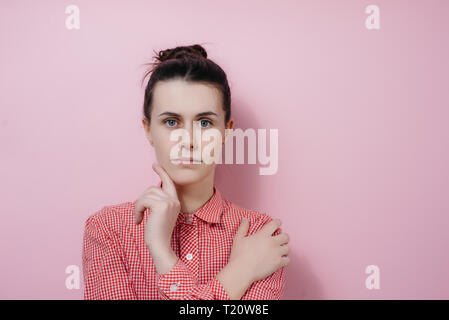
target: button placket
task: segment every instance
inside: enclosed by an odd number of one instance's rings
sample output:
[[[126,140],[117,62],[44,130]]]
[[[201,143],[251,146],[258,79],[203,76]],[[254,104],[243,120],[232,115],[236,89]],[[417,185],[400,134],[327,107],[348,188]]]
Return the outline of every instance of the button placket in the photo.
[[[193,214],[191,217],[193,223],[188,223],[187,220],[188,217],[184,217],[184,222],[181,227],[180,242],[180,248],[181,248],[179,257],[184,261],[189,269],[195,277],[199,277],[199,270],[197,253],[198,251],[198,219]]]
[[[172,292],[176,292],[180,283],[181,282],[177,282],[177,283],[171,285],[170,287],[170,291]]]

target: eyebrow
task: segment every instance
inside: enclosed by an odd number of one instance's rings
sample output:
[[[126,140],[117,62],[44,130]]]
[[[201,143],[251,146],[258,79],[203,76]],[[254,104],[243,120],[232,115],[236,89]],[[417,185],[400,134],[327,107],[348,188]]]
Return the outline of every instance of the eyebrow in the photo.
[[[205,112],[199,113],[195,116],[197,117],[208,116],[210,115],[218,117],[218,115],[216,113],[209,111]],[[172,116],[176,117],[180,117],[182,116],[178,114],[173,112],[170,112],[166,111],[168,112],[164,112],[160,114],[159,113],[159,117],[163,116],[164,115]]]

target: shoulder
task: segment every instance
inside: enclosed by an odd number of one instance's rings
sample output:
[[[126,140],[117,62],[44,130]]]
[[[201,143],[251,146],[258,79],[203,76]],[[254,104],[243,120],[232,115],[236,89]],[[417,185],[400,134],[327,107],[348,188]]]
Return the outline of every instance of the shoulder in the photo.
[[[91,228],[102,229],[101,231],[104,233],[120,233],[131,223],[133,223],[135,203],[135,201],[128,201],[130,202],[125,202],[111,205],[107,205],[96,211],[88,216],[85,221],[85,225],[86,229]]]
[[[249,234],[254,233],[261,229],[264,225],[273,220],[277,218],[276,217],[266,212],[261,211],[253,209],[243,207],[229,200],[224,200],[223,220],[228,221],[233,225],[240,225],[241,220],[244,218],[248,219],[250,225],[249,228]]]

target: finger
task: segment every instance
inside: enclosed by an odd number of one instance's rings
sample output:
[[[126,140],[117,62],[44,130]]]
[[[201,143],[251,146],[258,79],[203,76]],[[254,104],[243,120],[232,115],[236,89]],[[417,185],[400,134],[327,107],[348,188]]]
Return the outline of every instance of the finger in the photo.
[[[149,199],[157,201],[166,201],[167,196],[165,195],[161,196],[156,194],[148,194],[144,196],[143,199]]]
[[[161,183],[160,182],[160,186],[152,186],[147,188],[140,196],[140,198],[145,197],[145,196],[150,194],[157,195],[163,197],[167,197],[167,194],[163,191],[161,187]]]
[[[264,225],[262,229],[260,230],[261,232],[271,236],[280,226],[281,224],[281,220],[279,219],[274,219]]]
[[[173,197],[178,198],[176,188],[173,182],[163,167],[158,164],[154,163],[153,164],[153,169],[159,176],[161,180],[162,186],[162,190],[163,190]]]
[[[288,243],[290,239],[288,234],[284,233],[281,233],[281,234],[273,236],[273,237],[278,245],[282,245]]]
[[[249,223],[248,219],[242,217],[240,225],[238,229],[235,237],[239,238],[243,238],[243,237],[247,236],[248,231],[249,227]]]
[[[143,218],[144,212],[146,209],[146,208],[142,200],[139,198],[135,203],[134,216],[134,220],[135,224],[140,224]]]
[[[134,216],[134,220],[135,224],[140,224],[143,218],[144,213],[146,209],[151,207],[153,201],[160,201],[162,200],[158,197],[153,195],[145,195],[137,200],[135,205]]]
[[[166,198],[168,196],[167,193],[162,190],[161,187],[157,187],[155,186],[150,188],[146,191],[145,195],[150,195],[150,194],[159,196],[163,198]]]

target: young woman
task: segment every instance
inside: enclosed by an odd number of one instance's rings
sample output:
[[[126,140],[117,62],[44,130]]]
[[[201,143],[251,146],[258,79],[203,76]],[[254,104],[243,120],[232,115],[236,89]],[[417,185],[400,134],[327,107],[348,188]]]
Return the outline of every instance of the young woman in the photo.
[[[221,141],[216,142],[220,148],[226,141],[226,129],[232,129],[231,108],[231,96],[225,72],[207,56],[205,49],[200,45],[191,45],[160,51],[152,68],[145,76],[152,73],[145,90],[142,122],[148,139],[155,150],[158,163],[153,163],[153,170],[159,175],[161,183],[146,190],[134,201],[104,207],[86,219],[83,243],[83,274],[85,285],[84,299],[280,299],[283,293],[285,281],[285,267],[289,262],[288,235],[281,232],[279,219],[273,219],[267,214],[240,207],[223,198],[214,183],[214,176],[217,162],[207,163],[200,157],[192,157],[201,153],[210,140],[203,141],[203,135],[194,134],[195,130],[204,133],[212,129],[221,133]],[[185,139],[180,143],[170,138],[175,129],[184,129],[191,139]],[[185,161],[174,161],[173,153],[180,159]]]

